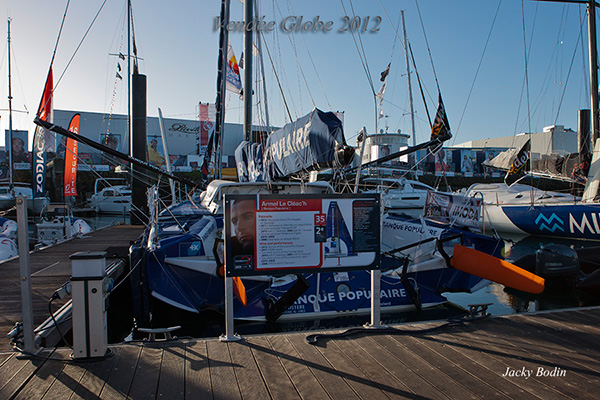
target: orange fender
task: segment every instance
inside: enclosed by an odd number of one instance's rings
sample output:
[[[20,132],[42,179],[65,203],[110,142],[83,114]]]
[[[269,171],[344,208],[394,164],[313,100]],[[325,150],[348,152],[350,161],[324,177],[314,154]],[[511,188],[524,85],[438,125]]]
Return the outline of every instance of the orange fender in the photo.
[[[459,270],[509,287],[521,291],[536,294],[543,293],[545,280],[542,278],[515,265],[485,253],[470,248],[455,244],[454,248],[454,252],[450,262],[452,267]]]
[[[240,277],[233,277],[233,286],[234,292],[240,302],[243,306],[247,306],[247,297],[245,287]]]

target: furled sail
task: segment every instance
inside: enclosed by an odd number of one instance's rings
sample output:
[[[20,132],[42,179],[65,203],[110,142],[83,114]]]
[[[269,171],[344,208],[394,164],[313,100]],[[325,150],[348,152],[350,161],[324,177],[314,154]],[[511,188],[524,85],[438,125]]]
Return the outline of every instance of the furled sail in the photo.
[[[507,174],[505,181],[509,186],[528,174],[535,176],[551,179],[569,181],[585,184],[590,165],[591,157],[591,153],[573,153],[565,155],[531,153],[529,149],[525,149],[529,154],[529,158],[525,161],[528,165],[524,169],[520,169],[512,174]],[[517,159],[523,159],[524,155],[523,152],[528,142],[519,150],[512,148],[499,153],[495,158],[483,162],[483,166],[488,166],[500,170],[509,171],[512,167],[512,163]]]
[[[513,160],[507,173],[504,179],[505,183],[510,186],[525,176],[526,172],[530,170],[530,163],[531,139],[528,139],[519,151],[516,156]]]

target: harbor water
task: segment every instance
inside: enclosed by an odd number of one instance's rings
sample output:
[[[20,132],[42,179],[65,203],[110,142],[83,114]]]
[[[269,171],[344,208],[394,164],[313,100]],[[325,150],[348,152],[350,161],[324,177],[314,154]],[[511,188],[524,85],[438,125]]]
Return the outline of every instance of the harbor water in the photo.
[[[594,296],[573,290],[565,290],[558,292],[543,293],[542,295],[533,295],[508,289],[503,285],[495,283],[489,285],[473,294],[461,293],[446,293],[445,297],[451,302],[466,308],[470,304],[491,304],[487,310],[494,315],[501,315],[576,307],[595,306],[600,304],[600,292]],[[514,262],[525,256],[534,254],[545,246],[554,245],[559,245],[574,249],[600,246],[598,242],[582,240],[573,240],[534,236],[501,235],[505,242],[505,259],[510,262]]]

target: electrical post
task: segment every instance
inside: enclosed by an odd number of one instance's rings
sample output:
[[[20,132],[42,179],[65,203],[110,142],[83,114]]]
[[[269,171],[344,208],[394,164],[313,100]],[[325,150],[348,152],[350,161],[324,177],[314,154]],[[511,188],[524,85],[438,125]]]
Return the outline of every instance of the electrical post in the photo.
[[[92,252],[88,251],[75,253],[70,256],[72,264],[72,292],[73,358],[85,358],[104,357],[108,351],[106,304],[107,285],[105,281],[106,273],[106,252]]]

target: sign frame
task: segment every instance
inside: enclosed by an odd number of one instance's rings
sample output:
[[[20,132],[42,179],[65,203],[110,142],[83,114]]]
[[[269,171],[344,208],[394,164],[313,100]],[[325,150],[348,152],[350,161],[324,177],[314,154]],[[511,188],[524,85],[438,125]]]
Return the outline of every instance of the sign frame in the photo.
[[[341,272],[355,270],[376,270],[380,268],[381,216],[381,202],[379,194],[260,194],[256,195],[224,194],[224,207],[225,267],[226,277],[260,275],[274,275],[325,272]],[[236,202],[240,203],[246,201],[255,201],[236,207],[235,216],[238,226],[240,218],[250,218],[250,207],[254,209],[253,221],[248,223],[254,224],[253,236],[259,240],[252,240],[252,251],[249,243],[241,244],[247,235],[239,228],[240,240],[232,222],[232,210]],[[240,247],[245,247],[246,255],[240,255]],[[298,264],[307,260],[307,265]],[[240,213],[240,208],[244,207],[244,213]],[[312,231],[313,240],[308,239]],[[317,247],[319,255],[315,255]],[[331,237],[327,237],[328,231]]]

